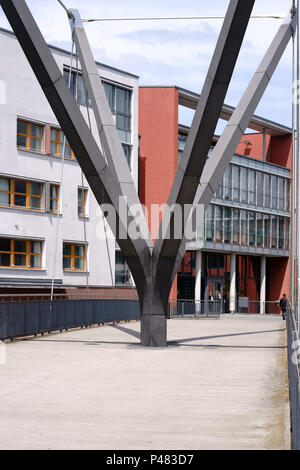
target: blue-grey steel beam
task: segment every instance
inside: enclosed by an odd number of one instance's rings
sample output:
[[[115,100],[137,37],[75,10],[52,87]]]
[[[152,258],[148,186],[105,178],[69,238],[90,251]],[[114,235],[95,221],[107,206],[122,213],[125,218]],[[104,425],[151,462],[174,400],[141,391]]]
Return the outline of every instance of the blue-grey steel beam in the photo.
[[[291,17],[290,13],[280,28],[277,33],[255,73],[250,83],[230,119],[227,125],[205,165],[194,201],[194,207],[201,204],[204,211],[207,208],[216,192],[225,172],[248,125],[261,99],[284,52],[296,28],[296,14]],[[172,279],[174,279],[186,250],[187,239],[182,240],[173,272]]]
[[[188,215],[188,211],[184,211],[184,206],[193,204],[201,176],[226,95],[255,1],[256,0],[231,0],[225,18],[203,88],[194,118],[170,195],[167,206],[172,207],[176,204],[181,205],[183,214]],[[181,240],[174,236],[175,214],[168,220],[167,212],[163,217],[161,227],[170,227],[167,231],[170,237],[163,237],[159,232],[154,247],[154,261],[153,290],[167,309],[167,302],[172,283],[172,275]],[[155,321],[161,325],[165,320],[157,317],[156,321],[148,318],[146,313],[142,319],[142,342],[149,342],[147,335],[151,334],[150,323],[155,327]],[[149,315],[153,315],[154,310],[149,312]],[[162,317],[167,312],[161,312]],[[184,227],[185,219],[182,224]]]

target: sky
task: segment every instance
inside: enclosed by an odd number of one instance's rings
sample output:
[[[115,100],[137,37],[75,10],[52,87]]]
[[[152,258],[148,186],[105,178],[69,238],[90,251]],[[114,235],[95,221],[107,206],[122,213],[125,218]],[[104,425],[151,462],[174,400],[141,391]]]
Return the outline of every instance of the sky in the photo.
[[[139,21],[96,23],[85,23],[85,28],[96,59],[101,62],[138,75],[140,85],[176,85],[197,93],[201,91],[222,24],[222,20],[170,20],[166,21]],[[230,0],[215,0],[211,3],[203,0],[153,0],[147,3],[136,0],[101,2],[97,0],[63,0],[67,7],[78,9],[82,18],[161,16],[176,16],[225,15]],[[226,104],[236,106],[246,87],[278,29],[282,20],[252,19],[249,24],[230,86],[225,100]],[[290,43],[255,114],[291,127],[292,65],[292,48]],[[48,43],[71,51],[71,35],[66,13],[56,0],[27,0],[28,5]],[[292,0],[256,0],[253,15],[286,15],[291,8]],[[180,109],[180,120],[182,124],[190,125],[193,112]],[[0,27],[11,29],[1,8],[0,9]],[[221,122],[216,130],[222,131]]]

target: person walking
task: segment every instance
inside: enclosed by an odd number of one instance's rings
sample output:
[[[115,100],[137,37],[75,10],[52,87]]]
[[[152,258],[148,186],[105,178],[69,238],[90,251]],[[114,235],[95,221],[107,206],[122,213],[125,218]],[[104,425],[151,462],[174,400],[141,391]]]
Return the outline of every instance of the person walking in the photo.
[[[282,316],[283,320],[286,320],[286,313],[288,305],[288,301],[286,297],[286,294],[283,294],[283,297],[280,299],[279,304],[280,310],[281,308]]]

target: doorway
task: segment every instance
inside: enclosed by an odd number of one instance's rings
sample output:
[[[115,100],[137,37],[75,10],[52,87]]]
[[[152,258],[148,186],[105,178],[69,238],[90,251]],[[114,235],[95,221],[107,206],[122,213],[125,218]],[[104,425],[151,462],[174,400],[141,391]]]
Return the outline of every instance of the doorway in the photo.
[[[205,300],[204,305],[204,310],[206,314],[210,313],[213,314],[219,314],[223,313],[223,278],[217,277],[211,277],[207,279],[204,300]]]

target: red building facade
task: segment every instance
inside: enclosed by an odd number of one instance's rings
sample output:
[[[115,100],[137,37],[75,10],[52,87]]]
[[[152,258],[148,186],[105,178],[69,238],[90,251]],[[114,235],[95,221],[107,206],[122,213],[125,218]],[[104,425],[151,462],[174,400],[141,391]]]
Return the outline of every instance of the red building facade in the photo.
[[[187,252],[176,277],[169,299],[195,300],[204,302],[215,298],[222,299],[222,312],[239,310],[239,298],[248,299],[252,312],[261,312],[278,313],[277,305],[269,303],[277,301],[283,293],[289,294],[289,247],[290,199],[292,152],[292,142],[290,129],[262,118],[255,115],[249,124],[249,132],[243,136],[231,163],[210,206],[206,212],[204,235],[187,246]],[[178,124],[179,105],[196,110],[199,96],[194,93],[175,87],[141,87],[139,91],[139,118],[140,152],[139,189],[141,201],[147,208],[151,215],[151,204],[163,204],[167,202],[184,145],[189,129]],[[228,121],[233,111],[232,107],[224,105],[220,118]],[[217,142],[216,136],[212,146]]]

